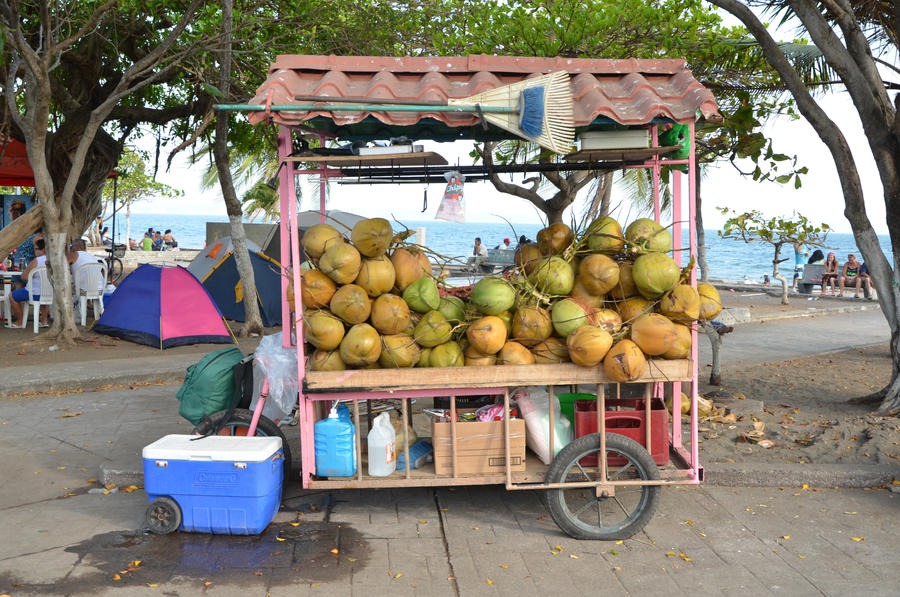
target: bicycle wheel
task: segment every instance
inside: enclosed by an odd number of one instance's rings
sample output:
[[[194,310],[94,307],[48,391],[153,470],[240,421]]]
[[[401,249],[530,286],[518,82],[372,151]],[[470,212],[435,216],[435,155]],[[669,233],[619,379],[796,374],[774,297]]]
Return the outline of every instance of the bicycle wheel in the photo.
[[[292,465],[292,458],[290,449],[285,436],[277,425],[267,417],[261,415],[258,421],[256,432],[257,436],[280,437],[282,441],[284,460],[284,482],[288,480]],[[252,411],[245,409],[235,409],[229,419],[219,431],[219,435],[232,436],[246,436],[253,416]],[[227,416],[227,410],[222,410],[203,418],[200,423],[193,428],[192,433],[204,435],[212,431]]]
[[[657,485],[615,486],[616,481],[633,480],[659,480],[659,472],[649,453],[634,440],[618,434],[606,434],[606,455],[600,454],[600,434],[591,434],[577,439],[561,450],[549,467],[546,478],[549,483],[594,481],[601,479],[598,458],[613,455],[619,462],[624,457],[625,463],[621,466],[608,468],[608,480],[614,487],[613,495],[597,496],[596,487],[546,490],[550,514],[560,529],[570,536],[577,539],[616,540],[629,538],[643,528],[653,516],[658,508],[661,487]],[[582,459],[594,455],[595,466],[581,464]]]
[[[107,259],[108,271],[108,277],[109,283],[117,284],[121,278],[123,273],[123,264],[120,258],[112,257],[111,259]]]

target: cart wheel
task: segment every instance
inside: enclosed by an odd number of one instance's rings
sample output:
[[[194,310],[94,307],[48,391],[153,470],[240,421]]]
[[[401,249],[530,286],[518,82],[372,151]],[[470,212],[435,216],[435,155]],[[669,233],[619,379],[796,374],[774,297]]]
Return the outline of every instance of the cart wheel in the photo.
[[[292,463],[292,456],[286,438],[277,425],[270,419],[261,415],[257,425],[257,436],[280,437],[282,441],[284,460],[284,482],[289,480]],[[254,413],[246,409],[235,409],[228,421],[219,432],[219,435],[230,436],[246,436]],[[192,433],[204,435],[214,430],[227,415],[227,411],[223,410],[203,418],[198,425],[193,428]]]
[[[167,534],[176,530],[181,526],[182,520],[182,512],[176,501],[168,497],[158,497],[151,502],[146,511],[145,515],[148,527],[153,532],[159,534]]]
[[[561,530],[576,539],[617,540],[629,538],[643,528],[654,515],[658,507],[661,486],[657,485],[631,486],[615,485],[616,481],[631,480],[659,480],[659,472],[649,453],[634,440],[618,434],[606,434],[606,454],[627,460],[623,465],[608,468],[608,479],[615,488],[614,495],[607,497],[596,496],[596,488],[546,489],[548,507],[552,517]],[[577,439],[562,449],[550,465],[546,477],[547,483],[595,481],[601,479],[599,462],[592,467],[579,463],[586,456],[595,455],[600,458],[600,434],[595,433]]]

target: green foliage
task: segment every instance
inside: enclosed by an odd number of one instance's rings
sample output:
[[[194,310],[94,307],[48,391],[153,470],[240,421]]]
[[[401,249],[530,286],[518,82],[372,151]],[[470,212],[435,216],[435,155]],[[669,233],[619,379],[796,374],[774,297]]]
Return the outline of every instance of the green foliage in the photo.
[[[170,186],[155,180],[147,171],[146,160],[148,156],[143,152],[126,148],[121,155],[117,169],[118,179],[116,186],[116,193],[118,208],[137,201],[160,197],[177,197],[184,196],[184,191]],[[111,211],[113,195],[113,185],[110,181],[103,188],[104,212]]]
[[[723,215],[733,214],[725,223],[719,235],[724,238],[740,239],[748,243],[753,242],[765,242],[778,248],[784,244],[800,243],[805,245],[824,246],[827,235],[831,229],[827,224],[823,223],[817,226],[810,222],[805,216],[795,213],[792,218],[784,217],[766,217],[757,210],[741,213],[736,212],[728,208],[718,208]]]

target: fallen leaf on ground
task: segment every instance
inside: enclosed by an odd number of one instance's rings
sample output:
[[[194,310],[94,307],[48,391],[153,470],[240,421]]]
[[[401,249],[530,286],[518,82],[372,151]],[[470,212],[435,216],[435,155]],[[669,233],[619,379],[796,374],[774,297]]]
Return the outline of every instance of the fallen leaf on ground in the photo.
[[[504,565],[500,565],[500,568],[504,569],[508,569],[509,567],[508,565],[502,564]]]
[[[490,579],[487,579],[486,582],[487,584],[492,585],[494,584],[494,581]]]
[[[865,540],[864,537],[851,537],[851,540],[856,542],[860,542]]]
[[[112,576],[112,580],[117,581],[121,580],[121,576],[119,574],[115,574]]]
[[[331,548],[333,549],[329,550],[329,553],[337,555],[338,553],[339,555],[339,550],[336,548]]]
[[[791,538],[790,535],[783,535],[785,536],[781,536],[781,538],[787,540]]]
[[[802,559],[806,559],[807,556],[803,555],[798,555],[798,558]]]
[[[678,554],[680,558],[687,562],[693,562],[693,559],[687,556],[683,553],[680,553]]]
[[[858,513],[854,511],[847,511],[843,513],[846,515],[855,515]]]
[[[581,557],[579,556],[574,554],[570,554],[569,557],[572,559],[578,559]]]
[[[83,413],[80,412],[70,412],[63,414],[60,418],[69,418],[76,417]]]
[[[346,557],[347,561],[352,563],[357,561],[357,558],[350,557]]]
[[[286,539],[281,537],[276,537],[276,541],[282,542],[286,541]]]
[[[292,525],[291,526],[295,527],[299,526],[300,523],[298,522],[292,522],[288,524]]]
[[[397,579],[403,576],[403,573],[399,572],[392,577],[395,579]]]

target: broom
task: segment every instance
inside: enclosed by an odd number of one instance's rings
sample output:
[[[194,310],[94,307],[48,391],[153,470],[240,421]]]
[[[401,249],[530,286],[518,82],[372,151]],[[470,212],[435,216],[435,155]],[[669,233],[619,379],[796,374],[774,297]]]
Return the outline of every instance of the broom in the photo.
[[[323,110],[328,111],[375,111],[392,112],[408,111],[475,112],[484,120],[516,135],[530,140],[555,153],[569,153],[574,142],[574,102],[568,73],[563,70],[497,88],[465,98],[451,99],[446,103],[396,99],[377,100],[363,97],[340,97],[299,95],[294,98],[301,101],[366,102],[359,105],[305,105],[271,106],[270,109],[301,111]],[[220,109],[247,109],[247,106],[216,106]],[[266,109],[262,106],[252,106],[253,110]]]

